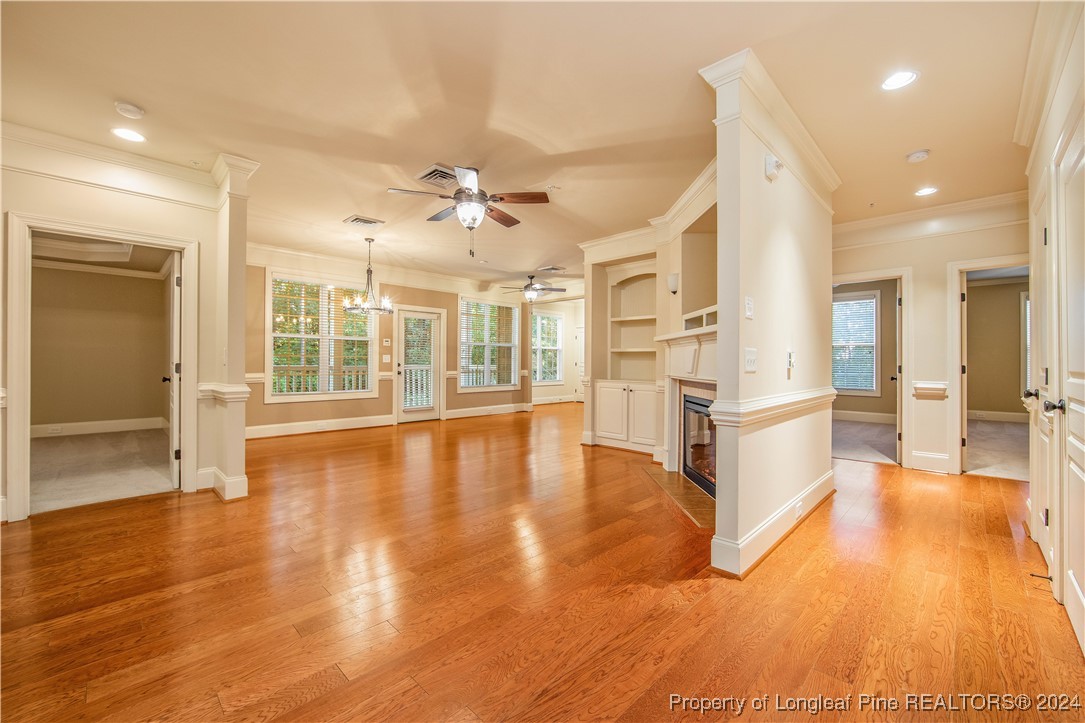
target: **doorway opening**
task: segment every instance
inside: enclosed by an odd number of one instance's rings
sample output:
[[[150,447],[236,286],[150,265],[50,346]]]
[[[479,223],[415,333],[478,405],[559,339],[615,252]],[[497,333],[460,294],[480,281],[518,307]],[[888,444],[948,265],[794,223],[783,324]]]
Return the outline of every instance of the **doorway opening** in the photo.
[[[962,426],[961,468],[963,473],[1026,481],[1029,477],[1029,412],[1023,401],[1023,390],[1031,390],[1038,386],[1031,367],[1031,301],[1029,295],[1029,266],[1015,266],[962,271],[961,328],[961,378]]]
[[[397,309],[396,384],[396,417],[398,423],[443,419],[445,374],[443,369],[444,331],[445,310],[401,307]]]
[[[837,396],[833,405],[832,438],[832,457],[888,464],[902,464],[902,385],[900,381],[903,368],[902,313],[901,279],[896,277],[834,285],[832,308],[832,377]]]
[[[179,251],[121,241],[85,238],[57,233],[31,233],[29,513],[35,513],[180,489],[180,464],[175,451],[180,449],[179,359],[180,355],[180,288],[176,282],[180,267]]]

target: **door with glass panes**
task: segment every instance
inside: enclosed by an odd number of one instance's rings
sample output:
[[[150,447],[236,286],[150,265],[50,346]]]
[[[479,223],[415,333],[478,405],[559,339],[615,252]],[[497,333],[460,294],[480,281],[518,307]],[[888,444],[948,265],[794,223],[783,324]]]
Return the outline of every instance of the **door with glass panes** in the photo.
[[[440,419],[441,380],[438,374],[440,323],[440,316],[436,313],[401,310],[398,314],[398,349],[395,380],[398,392],[398,422]]]

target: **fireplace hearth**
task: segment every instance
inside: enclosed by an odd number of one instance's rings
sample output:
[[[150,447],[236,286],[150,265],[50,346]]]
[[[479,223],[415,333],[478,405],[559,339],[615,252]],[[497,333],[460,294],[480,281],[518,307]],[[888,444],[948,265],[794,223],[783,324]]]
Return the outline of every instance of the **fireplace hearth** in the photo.
[[[709,410],[711,400],[683,394],[682,440],[684,449],[682,470],[685,476],[715,499],[716,493],[716,429],[711,419]]]

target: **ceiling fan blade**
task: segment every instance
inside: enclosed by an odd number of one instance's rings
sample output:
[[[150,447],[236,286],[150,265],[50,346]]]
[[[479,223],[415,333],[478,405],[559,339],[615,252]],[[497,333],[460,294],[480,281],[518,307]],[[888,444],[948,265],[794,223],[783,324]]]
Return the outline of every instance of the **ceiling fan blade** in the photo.
[[[447,218],[455,212],[456,208],[453,204],[453,206],[448,207],[428,218],[427,221],[441,221]]]
[[[504,212],[492,206],[487,206],[486,213],[488,216],[498,223],[506,227],[510,227],[519,224],[519,220]]]
[[[489,202],[516,203],[523,203],[536,204],[549,202],[548,194],[544,192],[515,192],[513,193],[504,193],[492,194],[489,198]]]
[[[455,172],[460,186],[468,190],[472,193],[478,193],[478,170],[474,168],[455,166]]]
[[[434,192],[393,188],[388,188],[387,191],[391,193],[398,193],[414,195],[432,196],[452,200],[451,196]]]
[[[568,290],[564,288],[552,287],[547,287],[541,291],[549,293],[551,292],[556,293],[562,293]]]
[[[499,288],[511,290],[516,291],[524,291],[523,287],[500,286]]]

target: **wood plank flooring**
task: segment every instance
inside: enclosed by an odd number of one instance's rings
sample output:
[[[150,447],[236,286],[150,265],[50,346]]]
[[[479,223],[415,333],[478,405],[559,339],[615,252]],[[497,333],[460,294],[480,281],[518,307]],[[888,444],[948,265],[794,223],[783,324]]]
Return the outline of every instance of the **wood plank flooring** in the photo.
[[[6,721],[51,720],[341,720],[448,721],[616,719],[629,721],[702,718],[701,711],[670,709],[671,695],[745,698],[744,720],[812,720],[809,711],[776,711],[774,696],[881,695],[983,693],[1082,694],[1085,668],[1064,611],[1050,596],[1042,556],[1024,532],[1026,484],[980,477],[949,477],[857,462],[836,463],[837,492],[742,582],[709,572],[709,536],[681,513],[646,473],[642,455],[580,445],[580,405],[543,406],[532,413],[251,441],[248,447],[251,498],[223,505],[212,493],[162,495],[43,514],[2,528],[2,612],[0,713]],[[848,711],[822,711],[817,720],[1083,720],[1082,711],[861,711],[856,700]],[[757,712],[749,701],[767,694],[770,706]],[[733,708],[702,717],[736,718]]]

